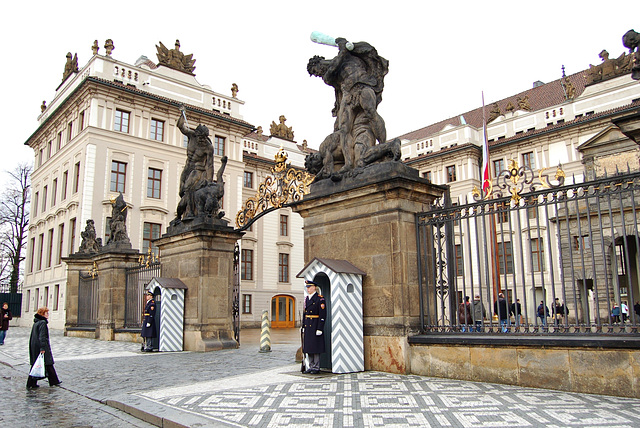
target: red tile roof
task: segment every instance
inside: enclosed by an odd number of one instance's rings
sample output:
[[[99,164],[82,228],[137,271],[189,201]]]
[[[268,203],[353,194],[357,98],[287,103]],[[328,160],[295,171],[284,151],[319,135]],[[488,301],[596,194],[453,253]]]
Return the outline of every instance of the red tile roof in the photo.
[[[562,103],[565,101],[563,88],[561,84],[561,78],[551,82],[508,97],[497,102],[501,112],[504,114],[506,106],[510,103],[514,106],[518,106],[517,99],[529,96],[529,104],[532,111],[536,111],[543,110]],[[398,136],[402,140],[417,140],[425,138],[438,132],[448,125],[457,126],[461,126],[460,116],[464,117],[466,123],[479,129],[482,128],[483,115],[482,106],[477,108],[408,133]],[[584,92],[586,81],[586,70],[567,76],[576,91],[576,98]],[[485,105],[485,115],[488,116],[493,104]]]

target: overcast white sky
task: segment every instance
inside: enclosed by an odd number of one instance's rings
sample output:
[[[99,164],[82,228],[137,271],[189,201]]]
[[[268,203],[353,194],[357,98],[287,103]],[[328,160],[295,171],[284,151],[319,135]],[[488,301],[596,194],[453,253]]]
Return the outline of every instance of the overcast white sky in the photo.
[[[569,75],[599,63],[598,53],[606,48],[614,58],[625,51],[620,39],[627,30],[639,26],[637,1],[613,1],[594,3],[579,1],[547,1],[527,2],[505,1],[327,1],[321,2],[299,1],[136,1],[125,2],[49,1],[13,2],[11,11],[5,7],[0,20],[0,34],[5,46],[0,76],[2,84],[1,121],[4,149],[0,161],[0,172],[13,169],[19,161],[32,162],[33,152],[23,144],[35,130],[42,100],[51,101],[63,75],[66,52],[77,53],[80,68],[90,59],[92,42],[97,39],[101,48],[108,37],[114,40],[113,57],[132,64],[142,54],[157,62],[155,45],[160,41],[170,48],[178,38],[185,54],[194,53],[197,81],[227,95],[233,82],[239,85],[238,97],[246,102],[241,112],[245,120],[268,131],[270,123],[284,113],[300,144],[305,138],[314,149],[332,129],[333,90],[316,77],[310,77],[306,70],[307,60],[315,54],[333,58],[338,49],[312,43],[308,37],[313,30],[372,44],[390,64],[379,112],[385,120],[389,139],[480,106],[483,89],[486,103],[529,89],[537,79],[547,83],[560,77],[563,63]]]

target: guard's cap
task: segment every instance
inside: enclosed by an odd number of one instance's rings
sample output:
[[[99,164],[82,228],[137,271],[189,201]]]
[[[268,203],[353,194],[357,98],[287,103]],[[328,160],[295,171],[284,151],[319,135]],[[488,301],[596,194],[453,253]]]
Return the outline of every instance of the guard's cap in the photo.
[[[147,291],[146,294],[149,295],[153,296],[154,295],[152,291]]]
[[[317,286],[317,284],[313,281],[305,280],[305,287],[307,287],[307,288],[313,285],[313,286]]]

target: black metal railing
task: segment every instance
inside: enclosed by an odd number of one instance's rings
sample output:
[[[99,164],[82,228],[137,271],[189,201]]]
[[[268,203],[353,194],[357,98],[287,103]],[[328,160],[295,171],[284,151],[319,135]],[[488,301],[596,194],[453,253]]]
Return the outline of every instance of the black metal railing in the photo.
[[[566,333],[603,334],[637,334],[640,323],[639,283],[640,273],[640,237],[639,232],[640,173],[617,175],[590,182],[568,185],[552,185],[543,177],[537,184],[529,176],[533,171],[516,166],[501,173],[500,178],[512,180],[512,184],[490,189],[483,195],[476,191],[479,200],[455,206],[446,195],[429,211],[416,216],[422,332],[515,332],[523,334]]]
[[[161,277],[161,262],[151,262],[146,264],[126,269],[125,302],[125,313],[124,328],[140,328],[142,321],[142,309],[144,306],[144,290],[153,277]]]

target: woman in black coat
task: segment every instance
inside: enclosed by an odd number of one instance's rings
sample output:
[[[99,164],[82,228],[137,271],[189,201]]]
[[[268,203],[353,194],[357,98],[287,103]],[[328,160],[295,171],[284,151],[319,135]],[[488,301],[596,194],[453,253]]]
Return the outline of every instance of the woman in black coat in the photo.
[[[47,307],[40,307],[34,317],[34,322],[31,333],[29,345],[30,363],[32,367],[40,353],[44,354],[45,366],[45,373],[51,387],[61,383],[54,368],[54,361],[51,350],[49,339],[48,321],[49,311]],[[27,388],[38,388],[37,382],[39,380],[29,375],[27,383]]]

